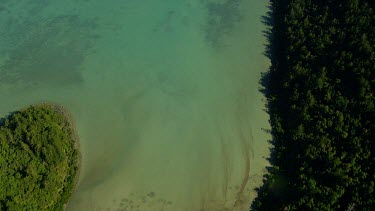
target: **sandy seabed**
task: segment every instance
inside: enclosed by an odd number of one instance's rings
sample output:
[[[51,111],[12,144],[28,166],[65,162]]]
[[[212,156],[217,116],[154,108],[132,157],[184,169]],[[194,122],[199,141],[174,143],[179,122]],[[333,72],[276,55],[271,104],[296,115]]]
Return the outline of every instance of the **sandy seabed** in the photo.
[[[268,70],[269,61],[264,55],[266,40],[262,32],[266,30],[261,17],[267,13],[267,2],[259,0],[110,0],[106,1],[86,0],[47,1],[43,0],[3,0],[0,5],[0,98],[4,99],[0,106],[0,113],[3,117],[9,112],[39,102],[55,102],[67,108],[74,116],[80,141],[82,156],[82,168],[76,190],[66,210],[247,210],[250,202],[255,195],[254,187],[258,186],[265,170],[269,136],[264,129],[269,129],[268,120],[259,83],[260,73]]]

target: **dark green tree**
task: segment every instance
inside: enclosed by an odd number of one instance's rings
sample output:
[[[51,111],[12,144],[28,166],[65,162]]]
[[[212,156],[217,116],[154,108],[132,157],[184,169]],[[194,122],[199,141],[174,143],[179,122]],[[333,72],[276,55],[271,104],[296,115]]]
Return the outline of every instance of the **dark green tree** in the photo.
[[[2,121],[0,128],[0,210],[62,210],[73,190],[74,185],[78,169],[78,156],[77,141],[72,126],[71,121],[64,110],[57,106],[53,106],[45,104],[40,104],[14,113]]]
[[[349,0],[345,1],[333,0],[289,0],[272,0],[272,33],[273,38],[271,59],[272,65],[268,74],[269,82],[266,90],[272,130],[271,166],[264,180],[264,185],[258,189],[258,196],[251,205],[253,210],[375,210],[375,146],[374,142],[375,132],[375,32],[375,21],[374,2],[366,0]]]

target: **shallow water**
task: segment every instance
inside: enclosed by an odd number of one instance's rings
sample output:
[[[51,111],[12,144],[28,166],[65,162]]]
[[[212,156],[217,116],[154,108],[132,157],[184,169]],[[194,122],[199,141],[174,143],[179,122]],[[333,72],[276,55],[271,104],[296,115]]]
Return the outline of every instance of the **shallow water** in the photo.
[[[266,41],[261,32],[267,28],[261,23],[261,16],[267,13],[267,2],[260,0],[92,0],[67,0],[63,1],[31,0],[0,0],[0,100],[0,116],[30,104],[47,101],[64,105],[73,113],[80,138],[82,155],[82,169],[77,189],[68,205],[69,210],[247,210],[255,193],[253,188],[260,184],[266,161],[269,134],[264,131],[269,128],[259,85],[260,72],[267,70],[269,62],[263,54]]]

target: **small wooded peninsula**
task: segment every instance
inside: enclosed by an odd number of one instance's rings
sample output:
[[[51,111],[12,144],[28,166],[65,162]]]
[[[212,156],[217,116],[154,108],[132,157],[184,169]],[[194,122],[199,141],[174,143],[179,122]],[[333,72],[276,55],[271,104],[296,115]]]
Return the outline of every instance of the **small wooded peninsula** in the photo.
[[[74,188],[78,174],[79,161],[78,140],[70,114],[61,106],[49,104],[38,104],[19,111],[14,112],[7,117],[2,119],[0,124],[0,210],[63,210]]]
[[[290,1],[280,0],[272,0],[272,20],[270,38],[271,42],[270,51],[272,66],[268,75],[267,94],[273,137],[269,173],[264,180],[264,184],[258,191],[258,197],[252,204],[253,210],[375,210],[375,204],[375,96],[375,17],[373,1],[359,0],[338,1],[334,0],[327,1],[295,0]]]

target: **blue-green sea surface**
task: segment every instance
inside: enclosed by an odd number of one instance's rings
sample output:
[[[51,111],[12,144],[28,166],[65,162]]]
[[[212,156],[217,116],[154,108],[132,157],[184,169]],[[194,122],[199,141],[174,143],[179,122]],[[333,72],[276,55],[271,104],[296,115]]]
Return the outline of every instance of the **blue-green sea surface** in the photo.
[[[0,0],[0,115],[4,116],[27,105],[42,102],[60,103],[73,113],[79,135],[82,154],[82,166],[76,190],[67,206],[67,210],[174,210],[248,210],[250,202],[255,196],[254,187],[260,186],[262,176],[265,170],[269,135],[264,131],[269,127],[262,94],[258,91],[261,73],[268,69],[269,61],[264,55],[266,40],[262,32],[267,29],[261,19],[268,11],[266,1],[262,0],[28,0]]]

